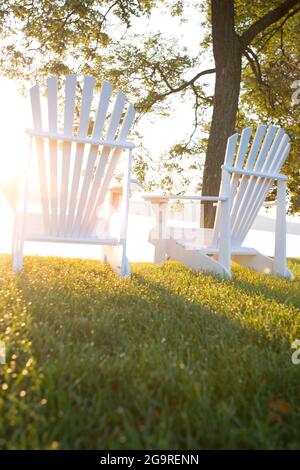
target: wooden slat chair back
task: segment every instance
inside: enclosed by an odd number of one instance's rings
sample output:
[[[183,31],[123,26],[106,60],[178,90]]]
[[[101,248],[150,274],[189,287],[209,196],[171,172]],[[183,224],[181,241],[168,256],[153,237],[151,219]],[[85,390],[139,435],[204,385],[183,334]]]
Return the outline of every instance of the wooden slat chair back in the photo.
[[[230,204],[231,248],[237,248],[241,247],[270,190],[275,180],[287,179],[279,173],[289,153],[290,149],[289,137],[283,129],[272,125],[268,127],[264,125],[259,125],[255,133],[251,146],[250,143],[252,128],[245,128],[242,133],[238,145],[238,134],[232,135],[228,140],[224,164],[223,169],[231,173],[230,188]],[[216,215],[214,240],[218,244],[221,212],[221,204],[219,202]],[[221,182],[220,194],[224,191]]]
[[[157,224],[150,238],[155,247],[155,258],[157,262],[162,262],[168,257],[175,259],[193,269],[200,269],[231,278],[231,260],[260,272],[275,274],[292,280],[293,275],[287,267],[286,256],[286,177],[280,173],[283,165],[288,156],[290,149],[290,140],[284,129],[273,126],[259,125],[251,141],[252,128],[247,128],[242,131],[240,138],[237,133],[229,137],[223,166],[220,190],[218,196],[212,196],[186,195],[182,196],[149,194],[144,196],[155,208]],[[202,202],[213,201],[217,203],[217,210],[214,229],[197,229],[200,234],[205,230],[211,239],[202,246],[198,241],[191,243],[182,237],[169,236],[167,228],[168,202],[175,199],[184,200],[197,200]],[[277,182],[277,199],[274,259],[263,255],[253,247],[245,247],[244,243],[256,217],[275,181]]]
[[[40,241],[70,241],[86,243],[96,240],[95,231],[98,220],[97,216],[99,209],[103,203],[122,151],[129,150],[129,161],[134,144],[127,142],[127,137],[133,122],[135,114],[134,105],[125,106],[125,95],[119,91],[113,99],[113,86],[106,81],[103,82],[98,99],[95,93],[95,77],[83,76],[82,92],[76,75],[69,75],[65,77],[64,91],[60,93],[58,77],[52,77],[47,80],[46,95],[47,99],[46,114],[42,105],[40,85],[36,84],[30,89],[30,94],[33,123],[33,128],[25,130],[31,139],[35,141],[43,226],[43,231]],[[35,239],[35,234],[28,234],[29,227],[24,224],[23,229],[19,224],[17,238]],[[22,257],[19,253],[15,268],[20,269]],[[130,179],[130,162],[127,167],[127,187]],[[60,95],[64,106],[60,106]],[[128,217],[128,206],[124,216]],[[124,199],[129,195],[124,193]]]

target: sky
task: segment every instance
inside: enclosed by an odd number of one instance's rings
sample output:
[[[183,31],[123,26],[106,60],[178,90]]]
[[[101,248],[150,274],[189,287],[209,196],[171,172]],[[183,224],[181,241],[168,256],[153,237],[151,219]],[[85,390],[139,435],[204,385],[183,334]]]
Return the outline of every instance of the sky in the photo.
[[[174,95],[171,115],[167,117],[162,117],[157,115],[145,116],[137,123],[137,130],[143,134],[143,143],[155,160],[160,154],[168,150],[176,139],[180,140],[190,135],[192,128],[193,116],[192,103],[188,100],[182,102]],[[190,14],[188,23],[182,23],[179,17],[172,17],[169,12],[162,9],[155,9],[149,19],[145,17],[136,19],[132,23],[132,30],[136,34],[141,34],[145,31],[162,32],[165,37],[173,38],[183,47],[187,47],[191,55],[195,57],[199,52],[199,45],[204,33],[201,23],[203,16],[191,7],[186,9]],[[30,127],[31,119],[29,104],[29,100],[19,96],[17,89],[17,84],[13,81],[0,76],[0,91],[1,107],[6,113],[0,112],[0,133],[2,141],[2,148],[5,147],[5,154],[17,155],[24,127]],[[213,65],[210,58],[206,57],[201,67],[203,70]],[[5,165],[9,170],[15,167],[12,155]],[[214,75],[204,77],[205,82],[211,83],[213,89]]]
[[[29,100],[18,94],[17,85],[14,81],[0,76],[0,136],[1,140],[0,157],[1,170],[0,175],[0,186],[5,187],[17,174],[26,153],[26,142],[24,136],[24,128],[31,126],[31,120],[29,104]],[[167,117],[161,117],[154,115],[144,117],[138,124],[137,130],[143,133],[144,146],[148,149],[153,160],[157,161],[162,153],[166,152],[175,141],[174,139],[180,140],[185,138],[191,133],[193,117],[192,103],[187,100],[183,103],[174,96],[171,115]],[[144,18],[135,20],[132,27],[135,33],[142,33],[146,30],[159,31],[168,37],[173,38],[182,46],[187,47],[191,55],[196,55],[199,51],[199,45],[204,33],[201,23],[204,19],[197,11],[197,15],[191,8],[188,23],[181,23],[179,17],[173,17],[165,11],[155,9],[149,20]],[[0,234],[0,252],[10,251],[12,223],[12,213],[0,192],[1,229]],[[200,70],[214,66],[210,57],[206,56]],[[214,75],[205,77],[205,82],[210,84],[210,88],[213,89],[214,81]]]
[[[31,116],[29,98],[25,98],[18,93],[18,86],[14,81],[0,76],[0,134],[1,144],[0,161],[1,165],[0,180],[0,186],[7,187],[10,181],[16,177],[26,154],[26,140],[24,136],[24,129],[31,126]],[[192,104],[189,100],[183,102],[174,97],[172,111],[169,117],[163,117],[155,115],[142,117],[137,126],[137,130],[143,134],[143,144],[149,152],[151,157],[154,162],[159,160],[161,154],[165,152],[175,143],[175,139],[181,140],[189,136],[192,130],[193,115]],[[155,9],[150,18],[140,18],[133,21],[132,32],[142,34],[146,31],[161,32],[167,37],[174,38],[182,47],[187,47],[192,55],[197,55],[199,48],[199,43],[203,36],[203,29],[200,24],[203,18],[199,13],[195,14],[191,6],[188,23],[181,23],[179,17],[173,17],[166,11],[162,9]],[[2,220],[6,220],[5,228],[0,232],[0,250],[5,246],[6,250],[10,244],[12,215],[0,193],[0,207]],[[203,64],[203,69],[210,67],[211,63],[207,62]],[[206,83],[209,79],[213,84],[213,78],[206,77]]]
[[[187,99],[184,103],[175,96],[173,98],[173,113],[167,118],[160,117],[156,115],[144,119],[140,125],[143,132],[145,146],[150,149],[152,156],[156,157],[160,154],[168,150],[174,143],[174,135],[179,140],[188,137],[193,129],[192,125],[194,114],[191,101]],[[166,11],[159,9],[155,9],[150,19],[142,21],[139,19],[133,23],[133,29],[136,33],[145,31],[162,32],[165,37],[175,39],[181,47],[186,47],[192,57],[198,56],[200,48],[200,43],[204,36],[205,32],[201,23],[204,19],[203,15],[192,7],[186,8],[186,12],[190,14],[188,22],[181,22],[179,17],[173,17]],[[204,55],[200,70],[204,70],[214,67],[213,59],[207,54]],[[202,80],[210,85],[210,91],[213,91],[214,81],[214,74],[205,76]]]

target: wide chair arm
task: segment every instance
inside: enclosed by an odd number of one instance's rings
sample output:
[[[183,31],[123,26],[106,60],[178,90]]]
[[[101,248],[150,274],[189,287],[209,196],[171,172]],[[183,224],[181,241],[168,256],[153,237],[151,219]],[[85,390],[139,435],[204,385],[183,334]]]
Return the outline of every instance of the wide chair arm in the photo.
[[[229,204],[229,193],[218,196],[183,195],[178,195],[170,194],[164,195],[145,193],[142,196],[144,200],[150,202],[155,209],[156,222],[156,226],[150,237],[151,241],[155,246],[155,262],[160,263],[164,262],[168,254],[167,251],[167,241],[168,237],[167,230],[167,206],[170,200],[189,200],[203,202],[221,202],[222,207],[224,205],[222,212],[222,220],[220,230],[222,234],[221,239],[220,262],[228,272],[230,277],[230,219]]]
[[[194,200],[206,202],[208,201],[212,202],[223,201],[227,200],[227,197],[219,196],[211,196],[189,195],[172,195],[174,194],[163,195],[151,194],[147,193],[142,195],[144,199],[154,203],[161,203],[166,202],[166,203],[170,200]]]

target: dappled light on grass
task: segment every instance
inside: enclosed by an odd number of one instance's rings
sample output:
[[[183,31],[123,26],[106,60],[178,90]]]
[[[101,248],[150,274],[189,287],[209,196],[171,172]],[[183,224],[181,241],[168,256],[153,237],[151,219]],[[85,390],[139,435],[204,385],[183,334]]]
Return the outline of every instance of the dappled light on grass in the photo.
[[[0,368],[0,402],[2,421],[0,448],[85,448],[299,448],[299,368],[291,363],[291,341],[300,336],[299,319],[299,284],[300,264],[296,261],[290,265],[297,277],[293,282],[254,273],[240,267],[234,267],[234,282],[198,273],[194,273],[174,262],[163,265],[134,264],[132,280],[117,278],[109,267],[96,261],[55,258],[27,257],[22,275],[13,275],[10,270],[11,258],[3,255],[0,259],[1,337],[7,345],[7,364]]]

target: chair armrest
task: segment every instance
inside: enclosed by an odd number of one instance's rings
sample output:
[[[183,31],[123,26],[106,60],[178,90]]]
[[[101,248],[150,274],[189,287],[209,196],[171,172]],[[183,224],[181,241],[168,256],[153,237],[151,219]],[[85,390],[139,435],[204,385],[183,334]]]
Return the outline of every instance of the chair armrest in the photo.
[[[173,194],[168,195],[146,194],[141,195],[144,199],[149,201],[153,203],[166,203],[170,200],[187,200],[210,201],[220,201],[222,202],[227,200],[228,198],[224,196],[209,196],[187,195],[171,195]]]

